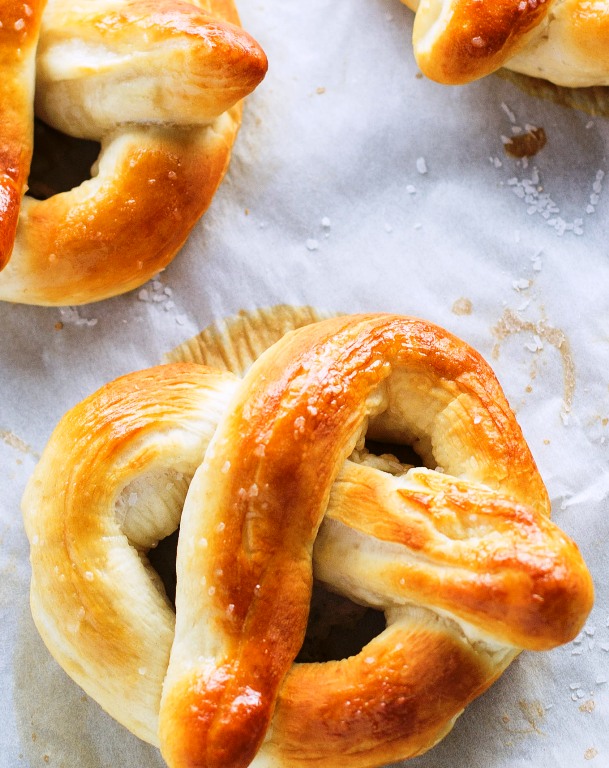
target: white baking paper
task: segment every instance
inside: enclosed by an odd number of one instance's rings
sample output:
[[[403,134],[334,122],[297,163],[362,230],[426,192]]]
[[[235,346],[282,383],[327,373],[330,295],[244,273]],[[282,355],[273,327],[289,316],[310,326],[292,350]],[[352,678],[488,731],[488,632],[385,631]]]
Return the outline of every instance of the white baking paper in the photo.
[[[444,87],[420,78],[411,51],[412,14],[396,0],[308,1],[240,0],[242,22],[266,49],[270,64],[267,78],[249,100],[229,172],[211,207],[173,264],[141,291],[88,307],[56,309],[0,304],[0,723],[1,768],[161,768],[159,753],[123,731],[69,680],[47,653],[34,628],[28,608],[29,554],[19,507],[24,486],[54,425],[67,409],[117,374],[159,363],[164,353],[212,322],[240,311],[282,303],[308,305],[334,312],[378,310],[417,315],[444,326],[477,348],[493,365],[522,426],[552,497],[554,519],[577,541],[595,578],[596,604],[581,636],[551,653],[523,653],[496,685],[463,713],[451,734],[434,750],[408,764],[413,768],[606,768],[609,764],[609,502],[609,326],[608,163],[609,121],[530,96],[497,75],[461,88]],[[527,162],[506,156],[502,140],[529,125],[545,129],[546,147]]]

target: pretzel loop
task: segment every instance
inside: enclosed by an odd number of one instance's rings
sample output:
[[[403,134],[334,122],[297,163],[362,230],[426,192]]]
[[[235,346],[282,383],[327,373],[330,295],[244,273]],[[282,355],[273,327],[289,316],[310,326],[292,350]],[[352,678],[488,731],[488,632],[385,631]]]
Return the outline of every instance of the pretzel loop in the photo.
[[[0,44],[8,61],[0,106],[6,151],[0,155],[0,268],[0,300],[38,304],[80,304],[105,298],[136,288],[169,264],[210,202],[226,170],[241,117],[241,100],[257,86],[266,72],[266,57],[256,42],[237,25],[239,19],[230,0],[102,0],[77,6],[64,0],[51,0],[45,10],[40,2],[28,3],[21,40],[6,34],[3,8]],[[70,135],[101,142],[101,153],[89,179],[73,189],[39,201],[25,195],[32,151],[34,79],[36,83],[36,114],[50,125]],[[6,0],[6,13],[22,5]],[[14,56],[17,44],[22,56]]]
[[[523,648],[545,649],[568,641],[579,631],[592,604],[592,582],[575,544],[549,520],[549,500],[523,436],[490,369],[471,348],[430,323],[387,315],[329,319],[287,335],[261,356],[242,381],[193,364],[171,365],[124,377],[92,396],[61,420],[24,497],[24,515],[32,549],[32,604],[37,627],[59,662],[114,716],[148,740],[158,743],[169,766],[335,766],[339,760],[352,768],[378,765],[421,753],[440,740],[469,701],[485,690]],[[333,592],[385,612],[387,628],[351,658],[325,663],[293,664],[306,630],[313,574]],[[178,526],[176,625],[142,553]],[[415,444],[429,467],[409,468],[392,459],[367,455],[364,438]],[[56,473],[58,455],[69,472]]]

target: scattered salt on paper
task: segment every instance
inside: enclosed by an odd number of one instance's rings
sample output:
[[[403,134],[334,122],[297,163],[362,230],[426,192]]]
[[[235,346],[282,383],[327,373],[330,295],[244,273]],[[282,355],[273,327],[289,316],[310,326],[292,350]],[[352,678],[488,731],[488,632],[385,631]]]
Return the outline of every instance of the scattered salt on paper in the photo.
[[[98,320],[94,318],[87,318],[81,317],[79,310],[75,307],[61,307],[59,310],[63,323],[73,325],[79,327],[92,327],[97,325]]]

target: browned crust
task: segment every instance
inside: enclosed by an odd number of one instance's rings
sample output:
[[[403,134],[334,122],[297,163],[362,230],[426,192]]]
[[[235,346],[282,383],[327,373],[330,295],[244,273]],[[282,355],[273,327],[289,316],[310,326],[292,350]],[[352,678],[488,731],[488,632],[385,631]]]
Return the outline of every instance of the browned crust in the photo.
[[[21,74],[18,89],[11,80],[10,98],[2,100],[10,105],[12,133],[7,137],[7,151],[0,155],[0,262],[7,262],[12,249],[15,257],[0,276],[0,300],[45,305],[83,304],[126,292],[144,283],[167,265],[182,246],[195,223],[207,209],[225,173],[241,119],[241,99],[260,82],[266,71],[266,57],[252,38],[235,25],[239,17],[230,0],[208,3],[212,16],[185,2],[142,0],[97,20],[105,36],[121,35],[126,25],[137,26],[143,34],[175,35],[190,38],[196,49],[198,36],[202,36],[201,56],[218,55],[217,94],[209,97],[227,110],[208,127],[121,128],[102,142],[112,156],[110,169],[100,162],[100,177],[45,201],[27,200],[18,218],[31,158],[33,71]],[[14,34],[5,46],[7,50],[17,44]],[[31,31],[32,49],[36,41],[37,27]],[[230,88],[225,87],[228,72],[232,78]]]
[[[415,556],[400,563],[399,557],[387,577],[394,593],[413,603],[441,609],[470,622],[508,645],[534,650],[546,650],[568,642],[576,636],[593,603],[593,591],[588,571],[575,543],[541,512],[506,495],[481,486],[440,474],[416,472],[416,486],[402,485],[365,467],[350,465],[334,484],[328,517],[377,540],[401,545]]]
[[[18,0],[6,0],[2,4],[2,23],[0,35],[0,122],[2,137],[0,143],[0,271],[10,258],[16,233],[21,199],[26,189],[33,147],[33,83],[32,78],[38,35],[45,2],[41,0],[28,1],[29,14],[24,12],[24,4]]]
[[[520,431],[494,376],[476,352],[443,330],[419,320],[386,315],[339,317],[303,328],[278,342],[251,368],[225,421],[217,428],[212,456],[202,465],[197,497],[206,498],[206,522],[187,529],[191,540],[204,534],[207,544],[204,558],[193,553],[183,567],[189,578],[214,584],[214,593],[197,607],[177,602],[192,617],[185,624],[201,620],[201,610],[208,616],[208,630],[225,650],[215,661],[207,659],[174,680],[171,671],[160,715],[161,749],[170,766],[246,766],[253,759],[269,726],[282,683],[303,640],[310,601],[312,545],[329,499],[330,488],[366,415],[365,400],[397,367],[423,368],[433,381],[452,382],[458,391],[473,392],[502,436],[501,442],[472,436],[471,452],[483,453],[489,467],[500,464],[497,474],[514,493],[531,497],[546,514],[549,508],[546,492]],[[183,646],[178,623],[173,653],[181,654]],[[467,702],[462,700],[457,709],[447,708],[443,718],[446,723]],[[223,475],[220,467],[229,462],[232,472]],[[430,746],[427,732],[420,740]]]
[[[430,25],[430,3],[425,0],[418,7],[413,33],[413,39],[417,61],[423,73],[430,78],[444,84],[463,84],[487,75],[501,67],[527,43],[530,32],[538,26],[547,14],[551,4],[550,0],[454,0],[450,5],[451,13],[445,13],[445,20],[432,43],[421,44]]]
[[[295,665],[286,679],[275,714],[271,745],[286,766],[333,768],[343,762],[353,768],[366,768],[413,757],[429,749],[449,731],[453,720],[471,700],[488,688],[495,676],[465,640],[446,631],[445,627],[436,627],[417,621],[394,626],[366,646],[357,656],[345,661],[326,662],[322,673],[319,664]]]
[[[144,736],[152,741],[173,623],[167,615],[150,642],[139,613],[126,610],[134,602],[107,551],[109,541],[121,536],[111,505],[114,492],[158,455],[156,436],[188,427],[189,419],[215,435],[191,484],[183,513],[179,547],[176,633],[160,711],[160,743],[171,768],[247,766],[260,749],[279,765],[333,768],[339,762],[361,768],[413,756],[431,748],[449,729],[462,708],[490,685],[523,647],[540,648],[567,641],[581,628],[592,603],[592,582],[576,547],[548,521],[549,499],[527,445],[491,369],[471,347],[429,322],[390,315],[359,315],[326,320],[290,333],[261,356],[230,399],[234,378],[194,364],[174,364],[130,375],[108,385],[65,416],[41,460],[24,499],[25,524],[32,544],[33,602],[42,634],[68,671],[98,693],[106,681],[88,679],[92,662],[112,669],[113,689],[138,685],[138,667],[148,665],[147,654],[160,649],[159,676],[151,680]],[[462,451],[479,459],[480,478],[460,478],[420,469],[414,480],[400,482],[385,475],[372,487],[369,468],[346,461],[368,416],[366,397],[399,376],[400,371],[422,371],[430,381],[427,397],[469,405],[455,417],[452,451],[459,466]],[[343,594],[387,611],[388,628],[355,656],[340,662],[293,666],[308,620],[314,546],[317,575]],[[66,616],[79,616],[78,632],[66,633]],[[218,405],[204,405],[206,387]],[[125,611],[125,621],[113,611],[116,600]],[[64,633],[56,648],[48,639]],[[162,461],[173,461],[171,448]]]
[[[12,300],[38,304],[80,304],[107,298],[135,288],[166,267],[184,243],[194,225],[210,204],[228,166],[233,142],[239,126],[241,108],[237,105],[226,115],[220,132],[195,130],[179,131],[172,136],[152,130],[134,132],[124,143],[118,164],[100,194],[84,195],[82,187],[30,205],[22,218],[24,259],[14,269],[18,269],[23,292]]]

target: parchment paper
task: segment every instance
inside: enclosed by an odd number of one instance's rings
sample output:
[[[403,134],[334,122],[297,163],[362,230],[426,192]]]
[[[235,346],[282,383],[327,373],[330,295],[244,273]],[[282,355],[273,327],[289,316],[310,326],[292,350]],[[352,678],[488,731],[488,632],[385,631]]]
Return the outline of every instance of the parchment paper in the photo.
[[[577,541],[595,577],[596,605],[580,638],[548,654],[523,653],[491,690],[467,709],[448,738],[433,751],[409,763],[412,768],[609,767],[609,589],[608,579],[609,291],[607,156],[609,121],[530,96],[497,75],[463,88],[445,88],[419,77],[410,46],[412,14],[396,0],[308,1],[240,0],[242,22],[264,47],[271,63],[267,78],[249,100],[229,172],[211,207],[171,266],[141,291],[91,306],[61,310],[0,304],[0,649],[0,765],[4,768],[162,767],[160,756],[114,723],[66,677],[48,654],[34,629],[28,606],[29,563],[19,506],[24,486],[54,425],[67,409],[117,374],[159,363],[163,354],[213,321],[242,310],[281,303],[310,305],[329,311],[385,310],[421,316],[448,328],[477,348],[493,365],[524,430],[552,498],[554,519]],[[502,140],[529,125],[545,129],[546,147],[527,162],[506,156]]]

